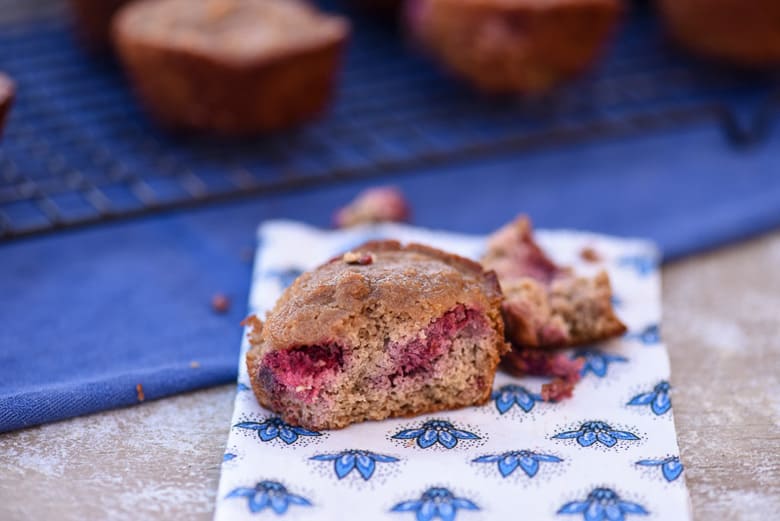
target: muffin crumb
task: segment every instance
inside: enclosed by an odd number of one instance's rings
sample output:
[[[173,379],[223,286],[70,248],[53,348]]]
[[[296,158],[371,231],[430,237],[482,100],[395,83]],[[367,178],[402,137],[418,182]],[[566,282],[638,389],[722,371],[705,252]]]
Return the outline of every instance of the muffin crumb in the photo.
[[[584,261],[592,263],[597,263],[602,261],[601,255],[591,246],[584,246],[580,252],[580,256]]]
[[[223,314],[229,311],[230,305],[230,299],[225,295],[221,293],[216,293],[212,298],[212,303],[211,301],[212,308],[216,313]]]
[[[410,212],[409,206],[400,190],[394,187],[375,187],[361,192],[354,200],[344,207],[338,210],[334,217],[334,225],[339,228],[345,228],[365,224],[384,222],[404,222],[409,220]]]
[[[371,253],[361,252],[355,252],[351,251],[345,253],[341,259],[347,264],[354,265],[369,265],[373,263],[376,257]]]

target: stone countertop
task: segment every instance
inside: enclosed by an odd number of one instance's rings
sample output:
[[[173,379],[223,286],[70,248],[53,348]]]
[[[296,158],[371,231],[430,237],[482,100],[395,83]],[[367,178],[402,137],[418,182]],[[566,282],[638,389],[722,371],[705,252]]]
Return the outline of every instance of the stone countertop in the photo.
[[[690,491],[696,520],[766,520],[780,512],[780,272],[780,231],[757,240],[672,264],[663,269],[664,336],[671,353],[674,409],[687,481]],[[231,416],[235,386],[231,385],[7,434],[0,436],[0,519],[7,521],[34,519],[80,520],[89,519],[187,519],[191,521],[211,519],[221,460]]]

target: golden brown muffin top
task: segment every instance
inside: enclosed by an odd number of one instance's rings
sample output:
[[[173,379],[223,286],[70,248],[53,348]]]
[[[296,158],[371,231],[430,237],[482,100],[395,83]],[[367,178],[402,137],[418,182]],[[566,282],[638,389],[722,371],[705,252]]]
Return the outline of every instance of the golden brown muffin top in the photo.
[[[377,241],[368,243],[315,269],[300,276],[282,295],[268,315],[259,338],[266,348],[273,349],[324,342],[353,336],[357,325],[364,325],[368,314],[387,313],[405,318],[405,322],[418,322],[421,327],[459,304],[491,314],[498,312],[502,295],[494,272],[485,272],[480,265],[467,259],[419,244],[402,245],[395,241]]]
[[[302,0],[143,0],[131,4],[122,9],[115,19],[115,32],[150,45],[215,56],[221,59],[241,62],[267,58],[293,51],[314,48],[344,39],[350,29],[345,18],[320,13]]]

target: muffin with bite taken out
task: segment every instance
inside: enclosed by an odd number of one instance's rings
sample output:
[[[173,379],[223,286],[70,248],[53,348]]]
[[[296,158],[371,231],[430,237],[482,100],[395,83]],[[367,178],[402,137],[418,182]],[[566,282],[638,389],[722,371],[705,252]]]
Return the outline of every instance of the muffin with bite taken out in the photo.
[[[279,414],[286,421],[314,430],[340,428],[356,422],[419,414],[486,403],[490,396],[495,372],[501,355],[508,351],[501,316],[501,293],[494,274],[472,261],[422,245],[402,245],[392,240],[368,243],[300,276],[284,293],[263,321],[257,316],[249,318],[251,347],[245,359],[252,386],[259,403]]]

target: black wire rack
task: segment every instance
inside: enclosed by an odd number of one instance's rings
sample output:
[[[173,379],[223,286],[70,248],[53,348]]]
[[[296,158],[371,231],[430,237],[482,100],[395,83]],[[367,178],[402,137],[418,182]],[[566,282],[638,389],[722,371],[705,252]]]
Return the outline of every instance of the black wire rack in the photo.
[[[667,44],[654,16],[644,4],[635,5],[607,56],[591,75],[544,99],[487,99],[457,83],[409,46],[394,25],[366,18],[355,19],[355,31],[336,101],[324,119],[292,132],[250,140],[228,141],[213,138],[170,136],[158,129],[139,108],[116,63],[88,56],[79,46],[60,3],[42,0],[28,3],[0,0],[0,68],[15,78],[19,92],[0,145],[0,240],[243,196],[419,169],[430,165],[622,135],[660,130],[694,122],[709,122],[724,129],[725,144],[744,145],[762,140],[776,115],[778,76],[738,74],[689,60]]]

